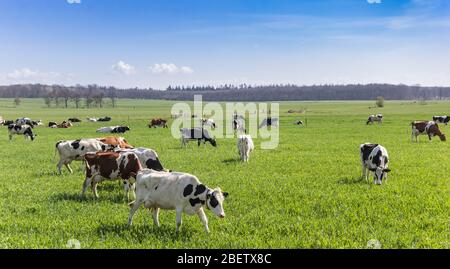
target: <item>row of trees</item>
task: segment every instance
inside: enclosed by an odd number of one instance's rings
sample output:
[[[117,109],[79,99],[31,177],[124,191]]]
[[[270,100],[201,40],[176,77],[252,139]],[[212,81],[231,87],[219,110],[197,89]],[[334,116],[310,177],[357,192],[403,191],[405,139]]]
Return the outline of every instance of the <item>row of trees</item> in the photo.
[[[385,84],[377,84],[325,85],[299,86],[290,84],[284,85],[280,84],[257,86],[243,84],[239,85],[205,86],[170,86],[166,90],[142,89],[135,88],[123,89],[93,85],[83,86],[79,85],[67,87],[59,85],[25,84],[20,85],[0,86],[0,98],[14,98],[19,96],[23,98],[43,98],[48,106],[67,106],[72,103],[79,108],[84,101],[86,107],[96,106],[103,107],[106,98],[111,100],[112,107],[116,105],[116,100],[120,98],[139,99],[191,100],[197,94],[201,94],[206,101],[273,101],[296,100],[375,100],[379,95],[389,100],[427,100],[450,99],[450,87],[428,87]]]

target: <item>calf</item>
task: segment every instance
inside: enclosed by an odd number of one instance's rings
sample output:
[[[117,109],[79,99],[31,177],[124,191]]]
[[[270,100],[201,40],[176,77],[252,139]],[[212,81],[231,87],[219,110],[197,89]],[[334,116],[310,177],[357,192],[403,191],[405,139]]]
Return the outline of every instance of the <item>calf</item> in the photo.
[[[202,140],[205,145],[208,141],[212,146],[216,147],[217,145],[215,138],[212,138],[207,130],[203,128],[195,127],[197,128],[184,128],[180,129],[181,135],[181,145],[182,147],[186,147],[188,142],[191,140],[196,140],[198,141],[198,145],[199,147]]]
[[[26,139],[30,138],[32,141],[34,140],[36,136],[33,132],[32,127],[29,125],[10,124],[8,127],[9,137],[9,141],[11,141],[13,135],[24,135],[25,139]]]
[[[441,141],[446,141],[446,137],[439,129],[438,124],[433,121],[414,121],[410,124],[412,128],[411,141],[413,141],[415,136],[416,143],[417,141],[418,143],[418,136],[421,135],[428,135],[429,141],[431,141],[433,136],[437,136],[439,137]]]
[[[150,128],[154,127],[155,129],[158,125],[159,127],[168,128],[167,121],[167,120],[160,118],[155,118],[157,119],[152,119],[148,126]]]
[[[379,123],[379,124],[382,123],[383,118],[382,114],[379,114],[375,115],[370,115],[366,123],[367,126],[370,122],[372,125],[375,121]]]
[[[448,123],[450,120],[450,116],[433,116],[433,121],[435,121],[437,123],[445,123],[443,124],[448,125]]]
[[[154,150],[141,147],[137,148],[129,149],[121,149],[115,152],[132,152],[137,155],[141,164],[141,166],[146,168],[151,169],[158,171],[165,171],[159,159],[158,154]]]
[[[115,149],[115,147],[102,142],[96,139],[78,139],[80,140],[58,141],[56,144],[55,155],[57,151],[58,152],[60,159],[57,165],[58,172],[61,174],[61,168],[63,164],[66,166],[70,173],[73,173],[70,163],[75,160],[80,161],[84,161],[84,155],[89,152],[106,151]]]
[[[250,153],[254,150],[254,146],[253,141],[250,135],[240,135],[238,139],[238,141],[237,145],[241,160],[245,162],[248,162]]]
[[[85,154],[84,158],[86,165],[86,178],[83,185],[81,196],[84,197],[87,188],[90,184],[91,186],[95,197],[98,199],[97,184],[105,180],[111,180],[122,179],[124,182],[124,187],[127,198],[129,201],[129,194],[130,188],[134,193],[134,183],[137,174],[142,168],[138,158],[133,152],[98,152],[96,153],[89,153]]]
[[[136,200],[130,204],[131,208],[129,217],[128,224],[132,226],[132,220],[135,213],[142,203],[145,207],[153,210],[153,220],[155,225],[159,227],[159,221],[158,217],[160,208],[168,210],[176,210],[176,231],[179,232],[182,224],[182,213],[192,215],[197,214],[202,222],[206,232],[209,232],[208,220],[204,211],[204,208],[210,209],[216,215],[221,218],[225,217],[223,206],[223,202],[228,193],[222,192],[220,188],[211,189],[201,183],[198,178],[190,174],[173,172],[158,172],[153,170],[145,169],[138,173],[136,181]]]
[[[387,174],[391,171],[388,167],[388,155],[387,151],[383,146],[376,144],[369,143],[365,143],[360,145],[360,155],[362,167],[362,177],[366,179],[370,184],[369,178],[369,174],[367,170],[373,172],[374,176],[374,184],[381,185],[384,178],[387,182]]]
[[[125,132],[130,130],[131,129],[127,126],[110,126],[108,127],[104,127],[97,129],[96,133],[97,132],[100,133],[125,133]]]
[[[267,117],[269,118],[264,119],[261,123],[259,127],[259,129],[260,129],[266,126],[278,126],[279,119],[277,118]]]
[[[101,142],[117,148],[126,149],[130,149],[134,147],[128,143],[127,140],[122,137],[107,136],[109,137],[97,138],[97,140],[99,140]]]

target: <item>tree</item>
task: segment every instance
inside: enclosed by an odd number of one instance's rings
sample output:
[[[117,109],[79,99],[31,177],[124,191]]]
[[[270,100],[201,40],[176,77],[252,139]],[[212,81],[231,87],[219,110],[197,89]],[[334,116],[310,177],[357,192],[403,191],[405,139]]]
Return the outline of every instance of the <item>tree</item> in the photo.
[[[88,107],[89,109],[91,105],[94,101],[93,99],[89,94],[85,99],[87,109]]]
[[[77,109],[79,108],[81,101],[81,97],[79,93],[75,92],[74,92],[72,96],[72,98],[74,102]]]
[[[103,94],[104,93],[100,92],[98,93],[93,96],[93,101],[94,99],[95,104],[101,108],[102,108],[103,102]]]
[[[21,101],[20,97],[16,97],[14,100],[14,103],[16,106],[20,106],[21,102]]]
[[[44,99],[44,101],[48,108],[49,107],[50,109],[51,105],[52,99],[50,96],[46,96]]]
[[[108,96],[111,100],[112,106],[114,109],[116,105],[116,97],[117,99],[116,89],[113,87],[109,87],[108,92]]]
[[[376,100],[376,106],[381,108],[384,107],[384,97],[382,96],[378,96]]]

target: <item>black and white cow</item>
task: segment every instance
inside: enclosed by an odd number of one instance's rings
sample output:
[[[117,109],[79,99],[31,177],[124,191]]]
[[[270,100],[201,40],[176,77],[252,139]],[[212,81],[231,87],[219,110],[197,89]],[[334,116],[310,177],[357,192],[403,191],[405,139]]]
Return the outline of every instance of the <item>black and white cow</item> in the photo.
[[[204,144],[207,142],[211,143],[212,146],[216,147],[217,145],[215,138],[212,137],[206,129],[198,127],[194,128],[182,128],[180,129],[181,135],[181,147],[186,147],[188,142],[191,140],[197,140],[198,142],[198,146],[200,146],[202,139]]]
[[[366,124],[367,126],[369,123],[373,124],[374,122],[378,122],[379,124],[382,123],[383,117],[383,115],[382,114],[378,114],[376,115],[371,115],[369,116],[367,121]]]
[[[206,232],[209,232],[208,220],[204,211],[204,207],[210,210],[217,216],[221,218],[225,218],[225,213],[223,207],[223,202],[228,193],[222,192],[220,188],[211,189],[201,183],[197,177],[191,174],[175,172],[159,172],[148,169],[143,169],[137,174],[136,181],[136,200],[130,204],[131,208],[128,223],[131,226],[134,214],[143,203],[145,207],[153,210],[153,220],[155,225],[159,227],[159,209],[176,210],[176,231],[179,232],[182,224],[182,213],[192,215],[197,214],[202,222]]]
[[[125,133],[125,132],[130,130],[131,129],[127,126],[110,126],[108,127],[104,127],[97,129],[96,133],[97,132],[100,133]]]
[[[55,122],[49,122],[48,125],[49,128],[57,128],[58,124]]]
[[[298,125],[302,125],[305,123],[303,121],[299,120],[294,123],[294,124]]]
[[[366,143],[360,145],[360,155],[362,167],[362,177],[366,179],[369,183],[369,171],[373,172],[374,176],[374,184],[381,185],[384,178],[387,182],[387,173],[391,171],[388,167],[389,158],[387,150],[382,146],[378,144]]]
[[[450,120],[450,116],[433,116],[433,121],[435,121],[437,123],[444,123],[442,124],[448,125],[448,124]]]
[[[24,135],[25,139],[26,139],[30,138],[32,141],[34,140],[36,136],[33,132],[32,127],[29,125],[10,124],[9,126],[8,124],[9,140],[11,142],[13,134],[14,135]]]
[[[107,122],[112,120],[112,118],[108,116],[107,116],[103,118],[100,118],[96,121],[103,122]]]
[[[28,125],[33,128],[34,126],[43,125],[42,121],[40,120],[35,121],[30,119],[31,118],[24,117],[22,118],[20,118],[16,119],[15,123],[19,125]]]
[[[125,149],[116,150],[116,152],[132,152],[138,156],[140,162],[142,167],[155,170],[158,171],[163,171],[165,170],[159,159],[157,152],[151,149],[140,147],[139,148],[135,148]]]
[[[274,126],[274,127],[278,126],[279,120],[278,118],[269,117],[265,119],[261,122],[261,123],[259,127],[259,129],[260,129],[266,126]]]

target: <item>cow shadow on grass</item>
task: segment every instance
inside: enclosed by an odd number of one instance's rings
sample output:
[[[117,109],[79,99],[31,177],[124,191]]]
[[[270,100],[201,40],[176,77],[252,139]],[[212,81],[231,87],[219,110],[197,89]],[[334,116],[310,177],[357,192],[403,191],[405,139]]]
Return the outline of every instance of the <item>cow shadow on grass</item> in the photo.
[[[155,226],[151,220],[149,223],[135,223],[134,221],[132,226],[130,226],[126,223],[114,224],[109,224],[103,223],[98,226],[96,230],[100,236],[108,235],[112,235],[122,237],[130,237],[135,240],[141,243],[147,238],[151,236],[155,237],[162,242],[172,241],[182,239],[189,239],[195,231],[194,231],[187,225],[183,225],[180,232],[178,234],[175,230],[175,224],[171,225],[167,224],[163,224],[159,227]]]
[[[110,195],[105,195],[107,194],[101,195],[101,193],[99,198],[94,198],[93,194],[87,191],[84,197],[82,197],[80,193],[59,193],[54,195],[50,197],[50,200],[54,202],[67,201],[72,201],[82,203],[103,202],[105,201],[113,203],[121,204],[125,204],[127,203],[126,198],[125,198],[123,193]]]
[[[238,158],[228,158],[230,159],[226,159],[221,162],[225,164],[227,165],[234,164],[236,164],[240,162],[240,159]]]
[[[351,178],[345,177],[347,178],[342,178],[337,181],[338,184],[352,185],[353,184],[367,184],[367,181],[365,179],[361,177],[357,177]]]

